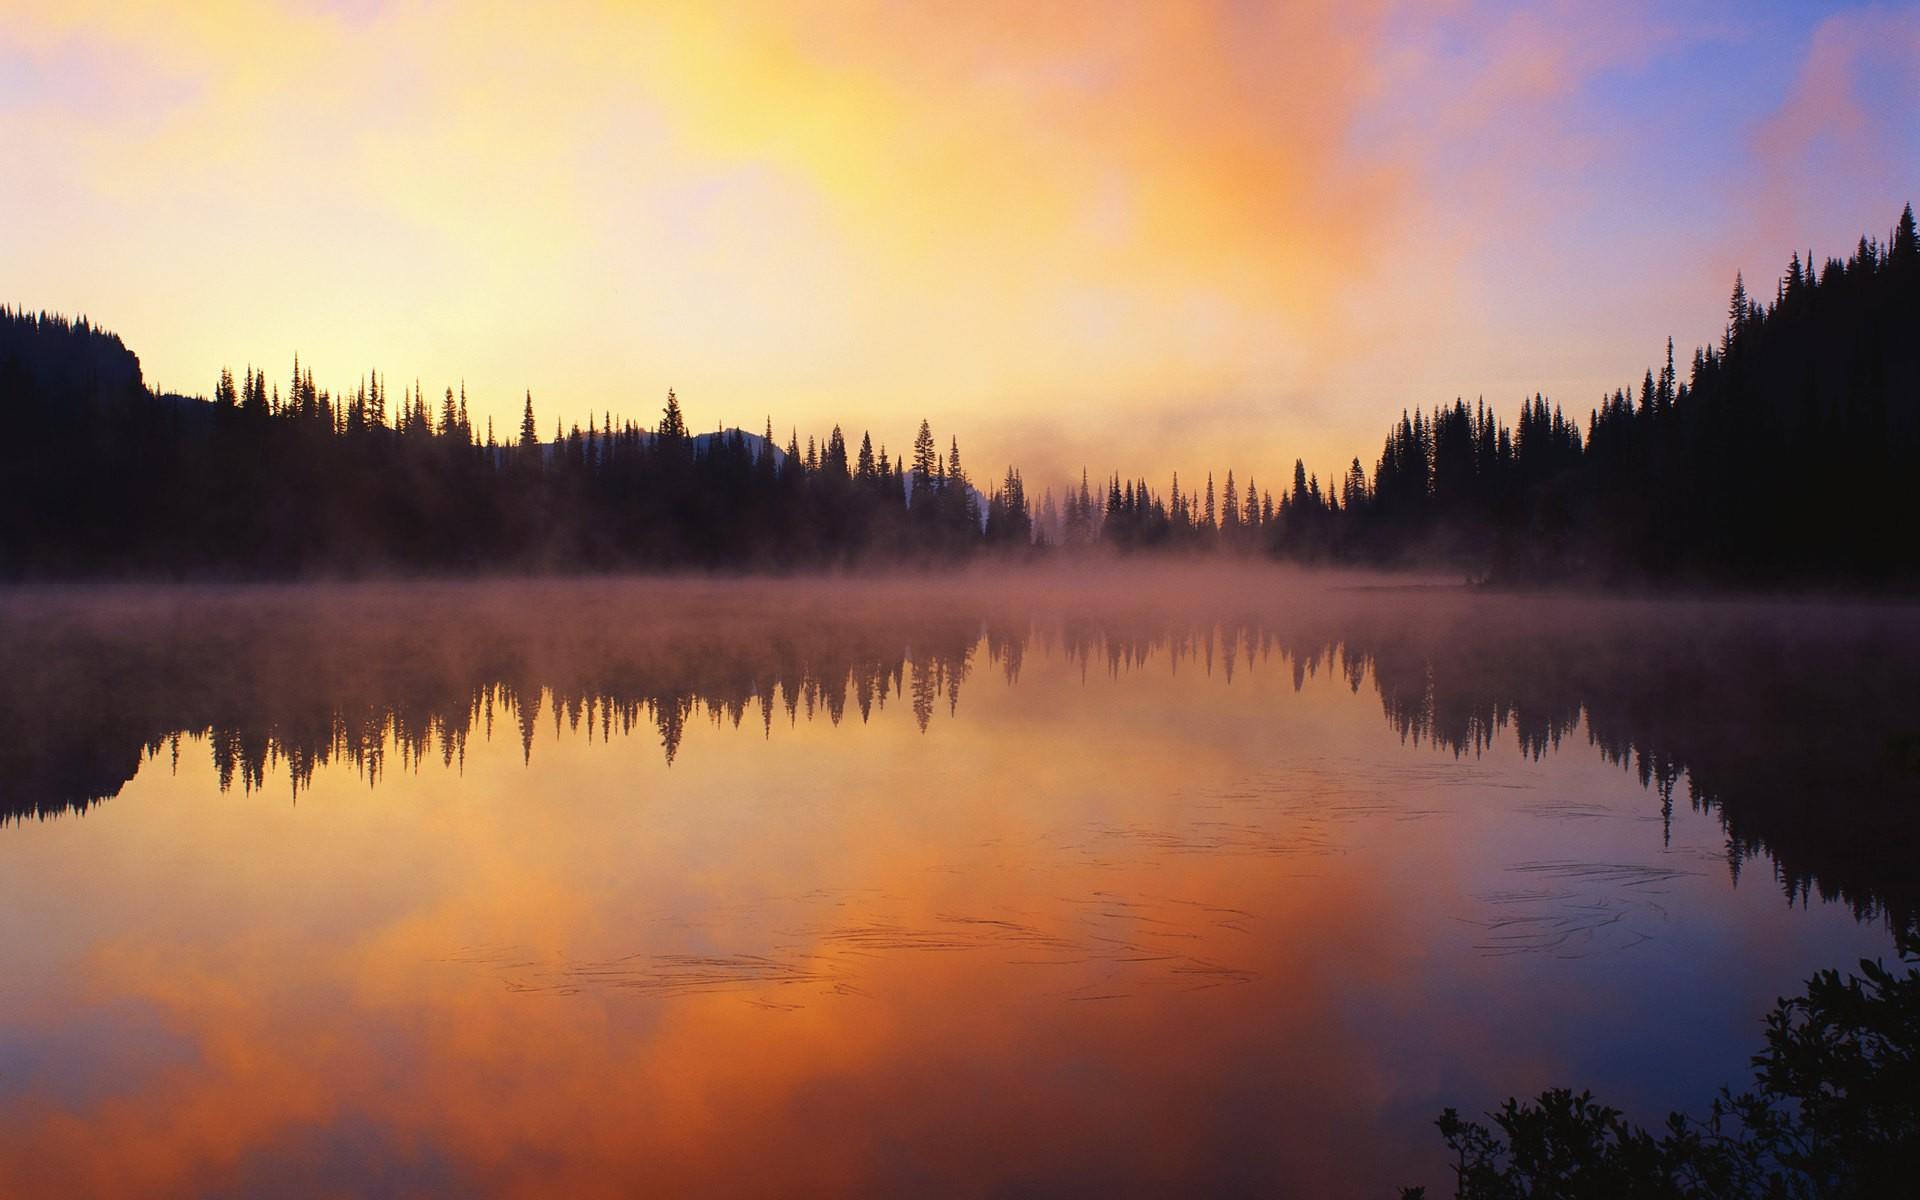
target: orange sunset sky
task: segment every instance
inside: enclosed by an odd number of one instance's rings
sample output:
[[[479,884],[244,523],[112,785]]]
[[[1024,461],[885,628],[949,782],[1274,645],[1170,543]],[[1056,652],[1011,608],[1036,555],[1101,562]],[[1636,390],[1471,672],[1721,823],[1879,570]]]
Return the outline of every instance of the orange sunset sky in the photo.
[[[0,301],[87,315],[124,335],[158,388],[209,393],[221,366],[263,365],[283,385],[297,351],[323,387],[351,387],[370,367],[434,393],[464,380],[475,415],[508,429],[531,388],[543,430],[608,409],[651,423],[672,385],[697,429],[730,423],[823,433],[835,420],[900,450],[923,415],[958,440],[976,478],[1022,464],[1033,492],[1087,466],[1152,478],[1234,468],[1272,487],[1298,454],[1325,478],[1355,453],[1369,464],[1401,408],[1483,395],[1506,415],[1536,389],[1583,415],[1605,389],[1635,382],[1672,333],[1682,355],[1715,336],[1735,269],[1763,296],[1791,251],[1844,254],[1863,231],[1882,236],[1920,180],[1920,6],[1762,3],[826,3],[820,4],[42,3],[0,2]]]

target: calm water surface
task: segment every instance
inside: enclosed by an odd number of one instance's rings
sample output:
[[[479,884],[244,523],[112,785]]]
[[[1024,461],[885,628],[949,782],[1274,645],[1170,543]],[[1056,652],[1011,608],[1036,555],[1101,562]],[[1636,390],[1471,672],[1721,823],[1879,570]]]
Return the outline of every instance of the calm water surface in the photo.
[[[1355,587],[1282,575],[1177,573],[1071,582],[1040,575],[892,581],[18,591],[0,602],[0,1195],[1222,1194],[1386,1197],[1405,1182],[1447,1183],[1434,1114],[1570,1083],[1652,1119],[1744,1078],[1765,1008],[1812,972],[1913,943],[1920,752],[1920,619],[1904,608],[1576,601]]]

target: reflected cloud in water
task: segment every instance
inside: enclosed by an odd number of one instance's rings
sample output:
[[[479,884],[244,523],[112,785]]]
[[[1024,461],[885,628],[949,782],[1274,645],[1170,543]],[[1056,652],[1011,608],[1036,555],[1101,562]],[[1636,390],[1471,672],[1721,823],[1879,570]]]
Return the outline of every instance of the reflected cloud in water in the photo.
[[[0,1003],[0,1190],[21,1194],[728,1192],[1290,1190],[1358,1196],[1433,1177],[1431,1114],[1573,1078],[1664,1111],[1740,1074],[1760,1007],[1811,969],[1913,937],[1915,620],[1899,609],[1570,600],[1346,587],[1270,572],[1191,574],[1173,588],[1148,576],[467,585],[12,593],[2,619],[0,892],[18,983]],[[121,1046],[90,1068],[75,1030],[106,1026]]]

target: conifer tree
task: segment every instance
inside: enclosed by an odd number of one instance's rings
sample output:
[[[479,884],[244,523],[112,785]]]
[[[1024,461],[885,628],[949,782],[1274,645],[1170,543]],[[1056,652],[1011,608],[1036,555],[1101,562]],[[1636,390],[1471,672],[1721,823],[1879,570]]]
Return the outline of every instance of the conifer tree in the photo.
[[[674,390],[669,388],[661,422],[656,432],[656,438],[663,448],[675,453],[690,441],[690,435]]]
[[[912,501],[916,506],[923,502],[931,486],[937,469],[935,445],[929,422],[923,418],[913,444],[912,473]]]
[[[1722,355],[1729,353],[1739,338],[1750,313],[1751,305],[1742,275],[1736,272],[1736,278],[1729,303],[1728,322],[1722,345]]]
[[[1920,228],[1917,228],[1912,204],[1908,203],[1904,208],[1898,223],[1890,239],[1888,261],[1910,267],[1920,260]]]

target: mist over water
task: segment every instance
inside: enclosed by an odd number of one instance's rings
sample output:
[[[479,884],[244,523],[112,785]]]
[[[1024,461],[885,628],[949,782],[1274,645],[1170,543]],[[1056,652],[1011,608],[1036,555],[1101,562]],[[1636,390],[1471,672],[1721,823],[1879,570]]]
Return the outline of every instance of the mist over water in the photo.
[[[14,966],[0,996],[0,1194],[120,1194],[1149,1193],[1388,1195],[1397,1184],[1445,1179],[1432,1116],[1570,1082],[1653,1119],[1743,1077],[1765,1007],[1812,971],[1913,945],[1920,902],[1906,856],[1920,816],[1920,615],[1895,606],[1509,596],[1348,575],[1167,567],[811,579],[14,590],[0,604],[0,945]]]

